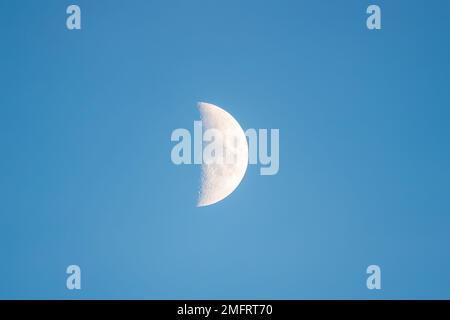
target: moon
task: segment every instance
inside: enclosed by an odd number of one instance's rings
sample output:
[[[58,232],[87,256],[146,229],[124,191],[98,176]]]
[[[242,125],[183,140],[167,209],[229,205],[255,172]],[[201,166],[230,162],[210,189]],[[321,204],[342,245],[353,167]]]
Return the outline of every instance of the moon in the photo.
[[[201,117],[204,132],[209,129],[214,129],[221,133],[224,156],[231,150],[233,151],[233,161],[224,161],[221,163],[211,163],[207,164],[203,160],[201,178],[201,183],[197,207],[209,206],[218,202],[229,196],[238,186],[242,180],[246,172],[248,164],[248,146],[246,137],[244,132],[240,125],[233,116],[223,109],[213,104],[203,102],[199,102],[198,107]]]

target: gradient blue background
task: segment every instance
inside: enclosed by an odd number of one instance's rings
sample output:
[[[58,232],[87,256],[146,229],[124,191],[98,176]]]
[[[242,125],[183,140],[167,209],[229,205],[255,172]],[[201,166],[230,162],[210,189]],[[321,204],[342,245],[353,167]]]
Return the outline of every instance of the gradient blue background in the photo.
[[[450,87],[448,78],[450,71],[450,3],[446,1],[244,1],[240,0],[140,1],[0,1],[0,298],[289,298],[450,298],[450,150]],[[244,128],[280,128],[280,170],[277,176],[259,176],[259,166],[250,166],[242,183],[230,197],[214,206],[195,208],[199,177],[199,166],[174,166],[170,159],[172,129],[182,127],[191,129],[198,117],[196,101],[212,102],[231,112]],[[82,7],[82,31],[68,31],[65,26],[67,5],[74,3]],[[366,30],[366,7],[374,2],[382,7],[382,31]],[[82,267],[82,291],[67,291],[65,268],[72,263]],[[366,288],[366,267],[373,263],[382,267],[382,291],[371,291]]]

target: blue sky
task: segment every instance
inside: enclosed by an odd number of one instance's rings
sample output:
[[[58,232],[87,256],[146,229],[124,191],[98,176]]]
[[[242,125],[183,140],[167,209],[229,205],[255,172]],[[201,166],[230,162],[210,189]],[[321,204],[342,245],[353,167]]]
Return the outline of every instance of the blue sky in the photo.
[[[450,115],[449,60],[450,4],[446,1],[256,1],[250,0],[134,1],[11,1],[0,2],[0,218],[0,298],[102,298],[309,299],[450,298],[450,187]],[[250,166],[239,188],[222,202],[206,208],[195,208],[200,172],[199,166],[174,166],[170,159],[172,129],[183,127],[190,129],[199,116],[195,107],[199,100],[225,107],[245,128],[280,128],[280,172],[274,176],[259,176],[259,166]],[[382,31],[368,31],[365,24],[367,5],[374,3],[382,8]],[[67,291],[65,268],[72,263],[82,267],[82,291]],[[65,26],[67,5],[78,4],[82,11],[82,31],[68,31]],[[372,263],[382,267],[382,291],[366,289],[366,267]]]

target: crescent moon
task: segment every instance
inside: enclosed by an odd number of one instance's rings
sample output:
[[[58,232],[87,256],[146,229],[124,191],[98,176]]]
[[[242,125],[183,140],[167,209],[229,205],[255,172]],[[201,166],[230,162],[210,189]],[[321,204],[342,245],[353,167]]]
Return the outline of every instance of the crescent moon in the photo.
[[[248,146],[246,137],[244,131],[234,117],[223,109],[212,104],[201,102],[198,105],[204,130],[214,129],[219,131],[222,138],[224,157],[226,153],[233,149],[234,156],[234,160],[230,162],[214,163],[207,164],[203,162],[202,167],[201,184],[197,206],[199,207],[211,205],[220,201],[229,196],[238,186],[242,180],[246,172],[248,164]]]

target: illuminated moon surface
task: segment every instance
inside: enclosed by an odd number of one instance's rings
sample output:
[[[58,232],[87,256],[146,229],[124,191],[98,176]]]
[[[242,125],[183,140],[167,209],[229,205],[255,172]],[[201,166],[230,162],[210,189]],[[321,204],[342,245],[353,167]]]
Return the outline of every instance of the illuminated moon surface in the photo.
[[[230,161],[214,162],[208,164],[204,161],[202,165],[201,185],[197,207],[206,206],[219,202],[228,196],[237,188],[244,176],[247,169],[248,161],[248,146],[245,134],[238,122],[227,112],[221,108],[212,104],[200,102],[198,106],[200,113],[204,132],[209,129],[214,129],[220,132],[221,139],[223,147],[223,159],[227,153],[233,155],[233,160]]]

